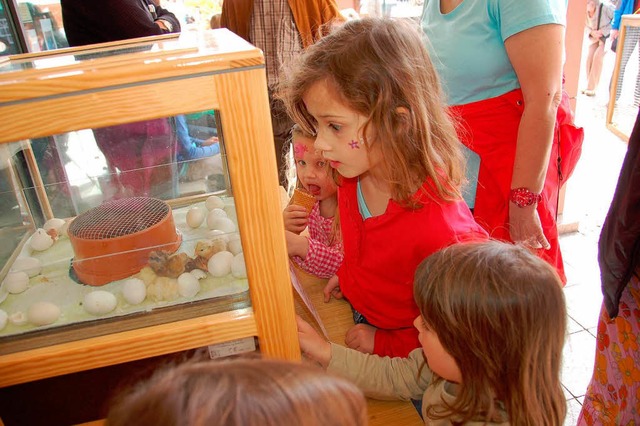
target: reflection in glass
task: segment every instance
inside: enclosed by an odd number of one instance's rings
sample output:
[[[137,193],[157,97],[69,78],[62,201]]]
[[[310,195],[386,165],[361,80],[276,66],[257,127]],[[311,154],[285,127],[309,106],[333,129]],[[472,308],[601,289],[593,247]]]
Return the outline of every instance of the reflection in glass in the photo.
[[[36,206],[44,202],[40,198],[45,197],[53,216],[65,218],[77,215],[110,200],[135,196],[147,196],[167,200],[210,193],[230,194],[230,187],[226,172],[227,168],[220,126],[216,119],[219,113],[212,110],[195,113],[92,129],[88,129],[30,140],[26,149],[19,149],[12,160],[17,164],[16,173],[26,195],[27,202],[35,212],[36,222],[41,224],[49,213]],[[36,188],[42,189],[43,193],[39,199]],[[37,176],[42,182],[35,182],[33,176]],[[37,174],[33,169],[37,164]]]
[[[638,46],[640,39],[640,16],[634,15],[626,15],[622,17],[616,54],[616,63],[611,80],[610,97],[607,115],[607,127],[621,138],[628,140],[634,125],[640,103],[640,51]]]
[[[76,338],[76,333],[66,332],[64,326],[91,322],[105,318],[133,316],[132,325],[140,315],[161,312],[153,321],[162,322],[166,315],[184,315],[187,310],[216,312],[248,305],[248,284],[234,201],[227,188],[226,167],[217,111],[209,110],[195,113],[78,131],[0,145],[0,156],[3,166],[0,170],[0,235],[3,241],[0,258],[5,266],[0,273],[2,308],[11,316],[5,328],[0,331],[0,338],[53,328],[64,333],[63,339]],[[28,315],[33,304],[39,300],[54,305],[59,315],[49,323],[39,323]],[[28,284],[16,292],[14,280],[26,279]],[[216,303],[196,304],[214,298]],[[36,268],[19,266],[25,261]]]
[[[223,158],[222,137],[216,118],[219,112],[212,110],[178,116],[174,117],[178,140],[179,184],[179,196],[186,196],[205,192],[218,192],[226,189],[227,185],[224,177],[226,168]]]
[[[36,4],[36,2],[24,1],[19,1],[17,5],[20,20],[24,29],[27,42],[27,47],[29,52],[37,52],[69,47],[64,33],[61,15],[60,2],[52,0],[49,4]]]

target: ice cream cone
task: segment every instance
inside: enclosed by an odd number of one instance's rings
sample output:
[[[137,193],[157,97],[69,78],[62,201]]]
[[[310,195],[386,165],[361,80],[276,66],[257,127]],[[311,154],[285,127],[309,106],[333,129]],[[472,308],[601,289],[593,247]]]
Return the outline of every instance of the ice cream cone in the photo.
[[[316,201],[315,197],[304,189],[300,189],[296,188],[292,196],[290,203],[291,204],[299,205],[305,207],[308,213],[310,213]]]

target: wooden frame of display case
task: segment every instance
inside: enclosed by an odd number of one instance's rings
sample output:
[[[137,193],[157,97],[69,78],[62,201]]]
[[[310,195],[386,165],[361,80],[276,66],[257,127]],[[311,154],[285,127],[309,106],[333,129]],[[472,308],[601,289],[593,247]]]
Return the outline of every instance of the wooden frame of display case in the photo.
[[[251,307],[172,321],[122,331],[113,321],[113,332],[69,342],[49,344],[0,356],[0,387],[172,353],[257,335],[261,352],[266,356],[294,360],[300,359],[292,291],[284,234],[263,57],[262,52],[225,29],[206,32],[206,40],[194,40],[192,47],[174,50],[146,51],[93,59],[56,67],[0,73],[0,143],[13,142],[78,130],[118,124],[213,109],[221,111],[227,160],[235,198],[237,215],[246,261]],[[123,42],[126,46],[168,40],[161,36]],[[85,47],[45,53],[42,58],[86,51]],[[12,56],[7,63],[36,59],[41,56],[29,54]],[[112,48],[120,43],[91,46],[92,51]]]
[[[614,111],[617,105],[616,94],[618,81],[621,71],[622,58],[628,27],[640,28],[640,15],[623,15],[620,22],[617,47],[616,52],[616,58],[611,80],[609,100],[607,108],[606,119],[606,125],[609,130],[625,142],[628,142],[630,135],[624,132],[614,121]],[[635,49],[635,45],[630,48]]]

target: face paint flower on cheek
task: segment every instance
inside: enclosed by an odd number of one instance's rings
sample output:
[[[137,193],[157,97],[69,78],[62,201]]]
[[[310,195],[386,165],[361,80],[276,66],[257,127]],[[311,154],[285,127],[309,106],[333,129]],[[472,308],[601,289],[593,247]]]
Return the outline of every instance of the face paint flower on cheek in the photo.
[[[361,137],[359,140],[351,140],[349,143],[350,147],[353,149],[360,149],[360,144],[364,142],[363,141]]]
[[[308,151],[308,147],[305,145],[301,143],[294,143],[294,158],[297,160],[303,159],[304,155]]]

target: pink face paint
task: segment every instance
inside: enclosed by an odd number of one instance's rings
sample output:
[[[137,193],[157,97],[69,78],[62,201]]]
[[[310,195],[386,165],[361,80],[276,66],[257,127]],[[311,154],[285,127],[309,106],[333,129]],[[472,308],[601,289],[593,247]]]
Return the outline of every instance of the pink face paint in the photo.
[[[360,149],[359,142],[355,140],[353,140],[349,142],[350,147],[353,149]]]
[[[303,159],[304,155],[308,150],[307,146],[301,143],[294,143],[294,158],[297,159]]]

